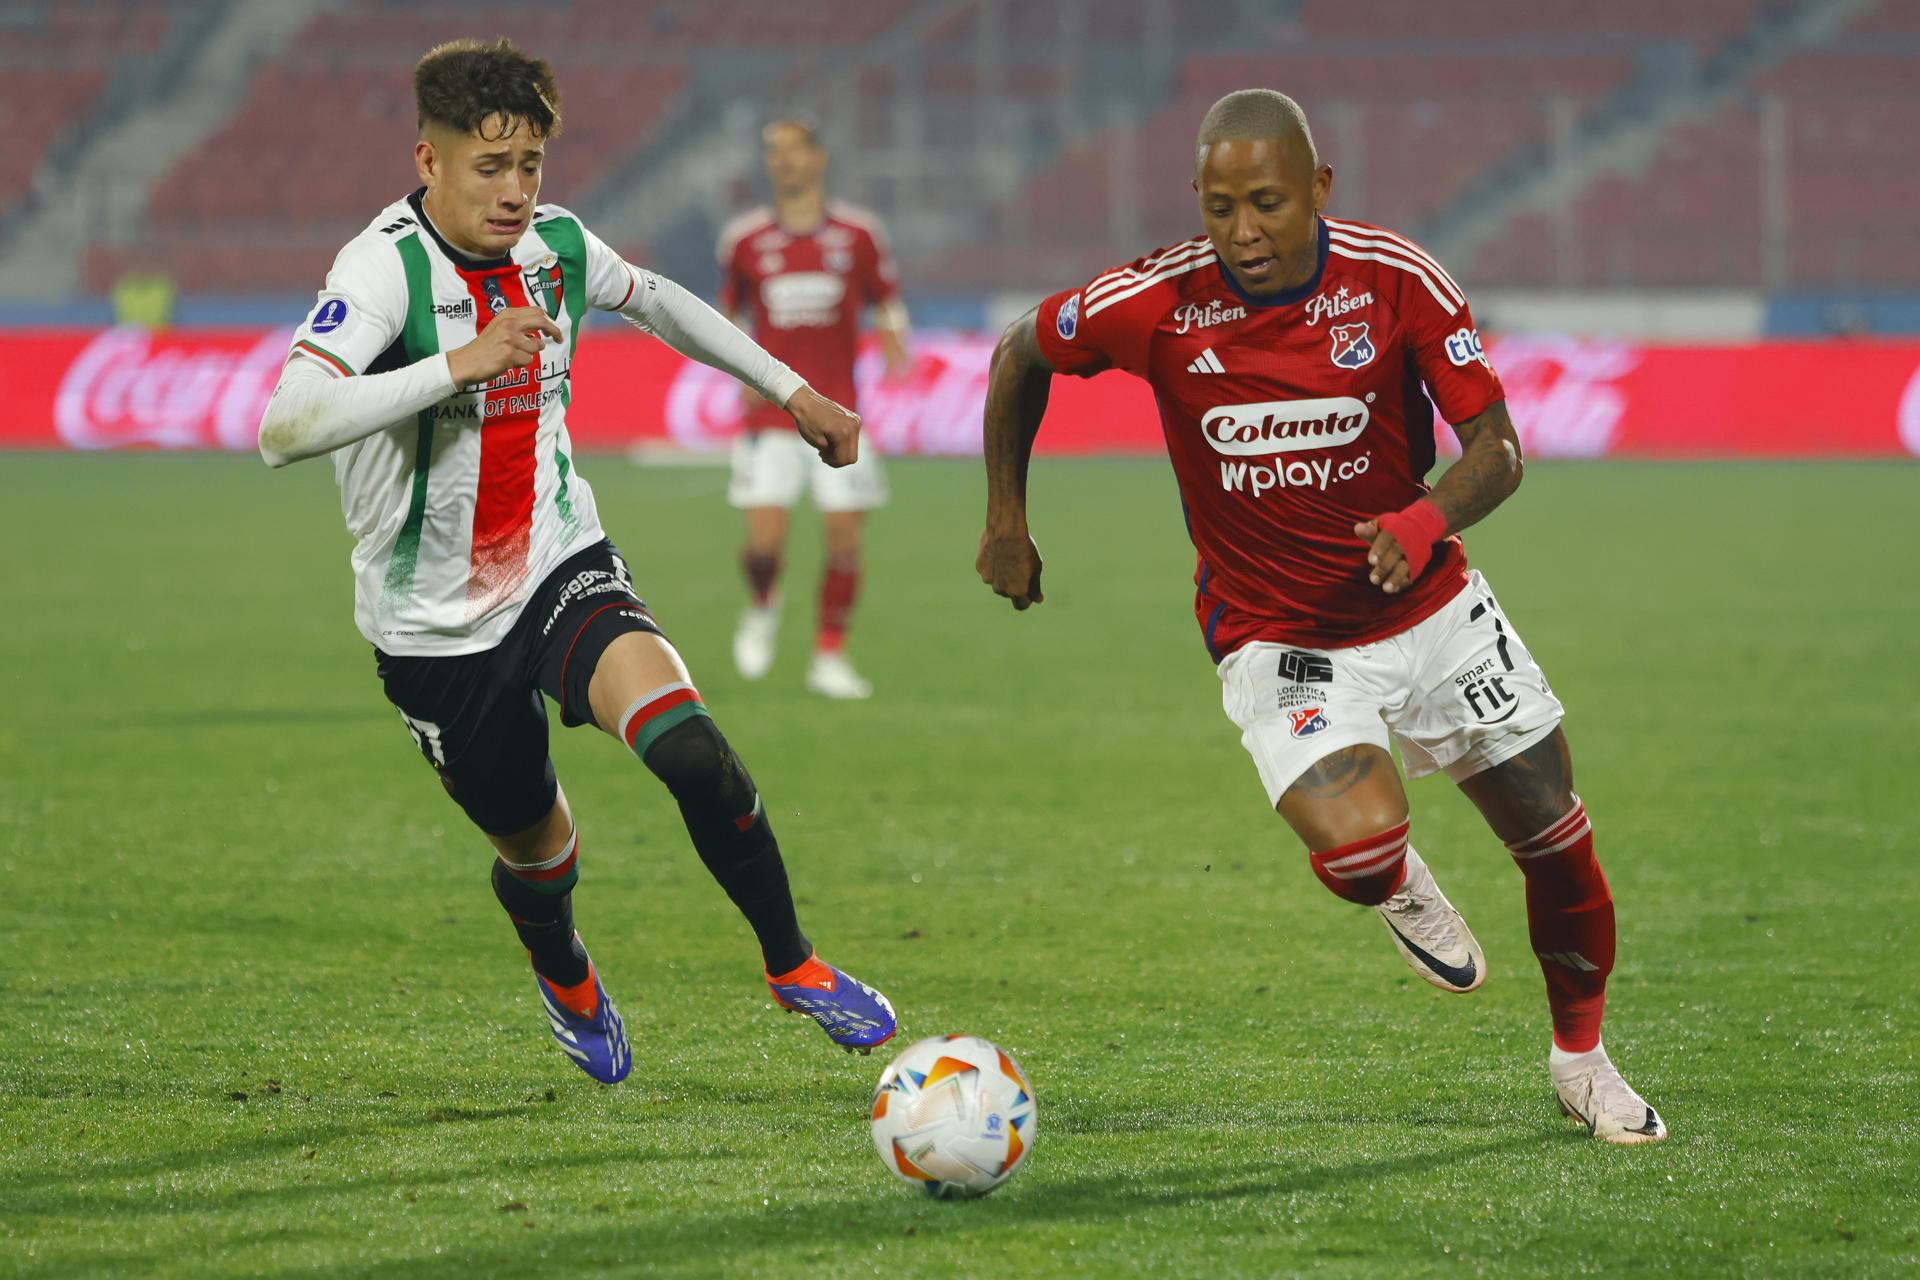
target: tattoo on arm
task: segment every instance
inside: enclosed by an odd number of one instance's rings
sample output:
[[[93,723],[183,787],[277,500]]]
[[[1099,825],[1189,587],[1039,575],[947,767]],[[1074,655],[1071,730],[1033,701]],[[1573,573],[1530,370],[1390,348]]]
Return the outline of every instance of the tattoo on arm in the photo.
[[[1371,776],[1378,753],[1377,748],[1353,746],[1338,750],[1316,761],[1292,786],[1313,799],[1334,799],[1347,793]]]
[[[1037,342],[1037,307],[1010,325],[1001,337],[993,354],[983,420],[983,451],[988,478],[988,521],[1008,520],[1024,527],[1027,477],[1034,442],[1047,406],[1052,370]]]
[[[1447,517],[1448,533],[1456,533],[1481,520],[1516,490],[1521,480],[1523,468],[1519,441],[1504,401],[1500,401],[1454,428],[1462,446],[1462,457],[1441,478],[1427,498]]]

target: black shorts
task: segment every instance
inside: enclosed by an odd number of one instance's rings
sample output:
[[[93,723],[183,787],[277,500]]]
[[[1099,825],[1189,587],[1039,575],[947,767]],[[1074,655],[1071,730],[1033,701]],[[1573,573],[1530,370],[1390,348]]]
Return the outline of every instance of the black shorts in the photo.
[[[482,830],[495,836],[520,832],[544,818],[557,798],[556,776],[548,751],[548,723],[543,693],[559,705],[564,726],[593,723],[587,690],[599,658],[616,637],[627,632],[663,633],[634,590],[628,567],[611,542],[604,540],[568,558],[539,584],[506,637],[493,649],[465,655],[422,657],[392,656],[376,648],[377,669],[387,694],[450,795]]]

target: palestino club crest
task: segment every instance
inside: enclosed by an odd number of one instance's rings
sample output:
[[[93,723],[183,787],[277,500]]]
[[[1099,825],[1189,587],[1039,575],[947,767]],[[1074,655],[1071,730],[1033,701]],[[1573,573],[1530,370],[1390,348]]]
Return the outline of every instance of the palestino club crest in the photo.
[[[563,277],[556,255],[549,254],[538,263],[526,269],[522,277],[529,293],[543,308],[552,319],[558,319],[563,299]]]
[[[1371,363],[1377,357],[1377,351],[1369,336],[1367,322],[1357,322],[1352,324],[1331,326],[1329,331],[1332,338],[1331,361],[1336,366],[1348,369],[1359,369]]]
[[[1291,735],[1296,738],[1304,738],[1330,727],[1330,721],[1319,706],[1312,706],[1288,712],[1291,722]]]

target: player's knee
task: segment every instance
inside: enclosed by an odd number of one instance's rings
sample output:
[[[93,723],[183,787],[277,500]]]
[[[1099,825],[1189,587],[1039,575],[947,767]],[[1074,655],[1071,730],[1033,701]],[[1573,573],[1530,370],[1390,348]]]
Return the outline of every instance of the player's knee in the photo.
[[[646,749],[643,761],[679,800],[706,796],[718,800],[753,795],[753,784],[741,762],[709,716],[693,716],[663,733]]]

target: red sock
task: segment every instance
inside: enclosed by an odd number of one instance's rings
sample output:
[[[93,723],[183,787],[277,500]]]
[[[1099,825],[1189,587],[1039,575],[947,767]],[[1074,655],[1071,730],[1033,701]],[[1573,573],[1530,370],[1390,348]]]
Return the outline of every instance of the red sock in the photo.
[[[1410,820],[1404,820],[1391,829],[1349,844],[1310,854],[1313,871],[1329,889],[1342,898],[1365,905],[1378,905],[1398,890],[1405,877]]]
[[[858,592],[860,569],[858,557],[850,556],[829,561],[821,584],[816,649],[822,652],[837,652],[843,648],[850,615]]]
[[[1592,828],[1583,805],[1575,798],[1574,809],[1534,837],[1507,845],[1526,878],[1526,898],[1531,942],[1545,975],[1555,1045],[1566,1052],[1588,1052],[1599,1043],[1606,981],[1615,959],[1615,912],[1609,888],[1594,853]]]
[[[747,578],[754,605],[765,609],[771,602],[772,592],[779,575],[781,560],[778,554],[753,552],[750,548],[741,552],[742,568]]]

